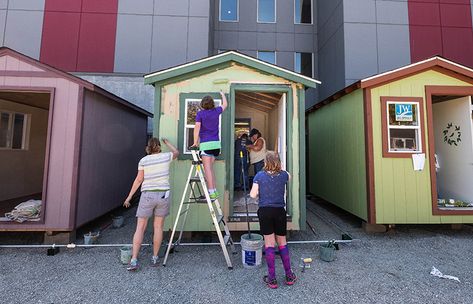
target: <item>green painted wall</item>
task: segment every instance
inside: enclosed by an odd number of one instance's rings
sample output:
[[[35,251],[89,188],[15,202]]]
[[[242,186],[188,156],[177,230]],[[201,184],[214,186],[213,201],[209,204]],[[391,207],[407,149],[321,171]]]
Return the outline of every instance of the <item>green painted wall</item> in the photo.
[[[259,72],[249,68],[237,65],[233,65],[222,69],[204,74],[198,72],[193,76],[175,83],[168,84],[156,89],[155,98],[155,123],[154,136],[168,139],[174,143],[178,143],[179,97],[181,93],[209,93],[222,91],[228,94],[230,89],[230,85],[235,83],[258,84],[280,84],[293,86],[295,92],[295,85],[287,80],[271,75]],[[166,220],[165,229],[171,228],[175,218],[191,163],[187,160],[178,160],[173,162],[171,173],[172,197],[171,214]],[[214,229],[211,220],[207,205],[198,206],[192,205],[185,231],[209,231]],[[227,189],[229,180],[227,176],[228,169],[223,159],[215,163],[218,191],[224,195],[220,200],[225,214],[229,215],[229,193]],[[298,231],[300,214],[299,207],[299,179],[297,175],[292,181],[293,212],[292,223],[288,226]],[[292,120],[287,120],[292,123],[293,140],[292,144],[296,153],[299,145],[298,132],[299,115],[295,114]],[[236,223],[230,223],[231,230],[246,230],[246,224]],[[299,172],[299,160],[297,156],[291,159],[294,172]],[[228,79],[227,84],[219,81],[215,85],[214,80]],[[293,113],[299,113],[296,100]],[[224,124],[229,124],[228,120],[222,120],[222,130]],[[252,229],[257,228],[253,223]]]
[[[421,224],[446,223],[473,223],[473,216],[436,216],[432,215],[430,174],[428,150],[429,141],[427,137],[427,115],[425,105],[425,85],[464,86],[470,84],[434,71],[428,71],[372,89],[373,137],[375,180],[376,222],[380,224],[398,224],[417,223]],[[426,146],[424,151],[426,155],[426,164],[423,171],[413,171],[412,158],[382,158],[381,109],[380,96],[420,97],[424,98],[424,127],[422,136],[426,137]]]
[[[365,144],[364,129],[363,96],[362,90],[359,89],[331,103],[308,115],[308,127],[309,131],[307,160],[309,164],[309,192],[316,195],[367,221],[366,169],[365,164]]]

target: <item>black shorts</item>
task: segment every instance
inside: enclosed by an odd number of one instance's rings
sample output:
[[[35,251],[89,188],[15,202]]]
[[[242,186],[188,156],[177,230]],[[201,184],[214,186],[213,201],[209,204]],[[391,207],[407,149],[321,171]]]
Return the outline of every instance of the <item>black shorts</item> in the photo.
[[[204,156],[209,156],[218,157],[220,154],[220,149],[212,149],[210,150],[206,150],[200,151],[200,155],[201,157]]]
[[[279,236],[286,236],[287,228],[287,223],[286,212],[285,208],[281,207],[260,207],[257,212],[259,220],[260,226],[260,232],[264,235],[269,235],[274,233]]]

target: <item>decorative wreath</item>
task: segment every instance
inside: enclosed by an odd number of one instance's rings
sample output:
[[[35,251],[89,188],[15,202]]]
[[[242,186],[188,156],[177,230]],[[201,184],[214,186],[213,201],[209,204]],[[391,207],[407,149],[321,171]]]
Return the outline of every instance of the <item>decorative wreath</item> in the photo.
[[[458,146],[458,145],[461,141],[461,135],[460,126],[454,125],[453,124],[453,123],[448,123],[446,128],[447,129],[443,130],[444,140],[447,144],[452,145]]]

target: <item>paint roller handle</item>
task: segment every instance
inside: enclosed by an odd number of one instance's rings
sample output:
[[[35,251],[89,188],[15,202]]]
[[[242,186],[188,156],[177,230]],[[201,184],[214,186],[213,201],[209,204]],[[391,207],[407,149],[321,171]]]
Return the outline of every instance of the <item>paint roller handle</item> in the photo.
[[[244,152],[240,151],[240,158],[243,159],[243,153]]]

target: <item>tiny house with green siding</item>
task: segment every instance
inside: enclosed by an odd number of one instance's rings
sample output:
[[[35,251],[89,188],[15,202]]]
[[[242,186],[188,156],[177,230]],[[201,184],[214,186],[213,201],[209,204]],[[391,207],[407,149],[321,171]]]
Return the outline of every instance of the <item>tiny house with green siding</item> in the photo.
[[[171,214],[166,222],[166,227],[170,227],[175,219],[191,164],[191,154],[188,148],[193,142],[193,132],[196,113],[199,109],[201,98],[206,95],[212,96],[217,104],[221,103],[219,91],[226,93],[229,106],[221,116],[220,133],[222,146],[221,153],[214,165],[218,191],[221,195],[220,199],[226,220],[231,230],[245,230],[246,226],[244,209],[240,203],[244,196],[243,192],[234,190],[234,172],[235,152],[235,139],[240,132],[248,132],[252,128],[257,128],[266,140],[267,148],[278,152],[286,170],[292,174],[292,178],[288,186],[286,200],[289,223],[287,229],[296,230],[305,229],[305,170],[300,168],[305,168],[305,121],[304,117],[305,103],[305,88],[314,87],[320,82],[316,80],[234,51],[230,51],[147,75],[144,82],[155,87],[154,137],[165,138],[176,144],[181,154],[171,167],[171,179],[172,197]],[[185,231],[212,231],[213,227],[207,205],[193,205],[187,219]],[[257,202],[252,201],[250,205],[252,229],[259,229],[256,214]]]
[[[308,192],[325,200],[353,214],[370,224],[454,224],[473,223],[473,148],[472,116],[473,70],[441,57],[435,57],[359,81],[305,111],[308,128]]]

